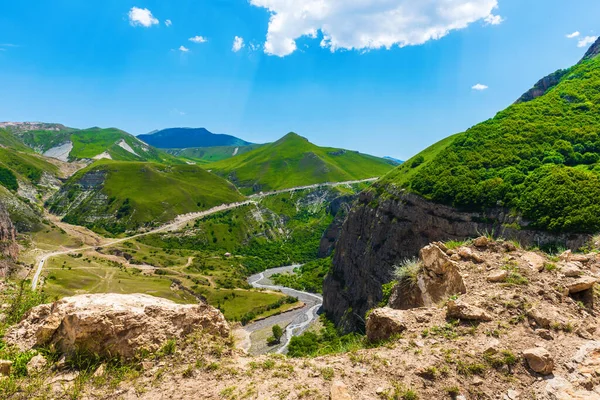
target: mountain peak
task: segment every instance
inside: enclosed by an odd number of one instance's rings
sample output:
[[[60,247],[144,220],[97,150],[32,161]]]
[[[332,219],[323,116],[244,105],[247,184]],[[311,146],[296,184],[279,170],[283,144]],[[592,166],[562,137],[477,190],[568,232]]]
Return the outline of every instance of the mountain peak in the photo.
[[[294,132],[290,132],[277,141],[276,143],[280,143],[301,140],[310,143],[308,139]]]
[[[588,50],[584,56],[582,60],[582,61],[593,58],[600,54],[600,38],[598,38],[595,42]]]

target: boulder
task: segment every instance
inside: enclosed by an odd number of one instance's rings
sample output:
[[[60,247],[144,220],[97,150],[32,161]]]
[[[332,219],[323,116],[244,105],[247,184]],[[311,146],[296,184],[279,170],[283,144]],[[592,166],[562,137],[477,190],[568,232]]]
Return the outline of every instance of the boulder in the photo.
[[[458,249],[458,253],[461,259],[469,261],[472,261],[476,263],[483,263],[485,260],[478,254],[474,252],[471,248],[466,247],[462,247]]]
[[[473,242],[474,246],[480,248],[484,248],[490,245],[491,242],[489,238],[485,236],[481,236],[473,240]]]
[[[543,375],[548,375],[552,373],[554,369],[554,361],[550,353],[545,348],[539,347],[528,349],[523,352],[523,355],[531,369],[536,372]]]
[[[389,303],[390,307],[396,309],[409,309],[423,307],[430,307],[454,295],[466,293],[466,288],[462,277],[459,271],[458,264],[454,261],[439,247],[435,243],[421,249],[420,254],[420,258],[422,261],[422,269],[418,274],[416,284],[408,284],[401,282],[394,287]]]
[[[388,339],[393,336],[404,332],[407,328],[405,318],[404,311],[392,309],[387,307],[375,309],[370,313],[367,319],[366,330],[368,340],[372,342],[376,342]]]
[[[526,252],[521,256],[522,260],[526,262],[527,264],[532,270],[541,271],[543,270],[546,262],[546,259],[542,256],[534,252]]]
[[[46,366],[47,365],[47,361],[42,355],[38,354],[39,355],[34,356],[27,364],[26,368],[28,373],[28,375],[34,375],[42,371]]]
[[[566,283],[566,286],[570,294],[578,293],[587,290],[591,289],[597,281],[595,277],[585,276],[580,278],[572,280]]]
[[[11,369],[12,365],[12,361],[6,360],[0,360],[0,376],[9,376],[10,374]]]
[[[484,310],[480,308],[466,303],[460,300],[452,300],[447,302],[447,318],[451,318],[456,319],[472,321],[490,321],[494,318]]]
[[[563,314],[560,309],[552,305],[543,303],[535,306],[527,311],[527,315],[535,321],[540,328],[550,329],[559,326],[566,326],[569,322],[563,316]]]
[[[349,393],[347,386],[342,382],[338,381],[334,381],[331,387],[330,394],[330,400],[352,400],[352,398]]]
[[[51,304],[40,305],[30,310],[19,324],[9,329],[4,337],[7,343],[17,345],[23,352],[38,346],[55,345],[58,350],[66,354],[72,353],[75,349],[81,349],[105,356],[119,355],[125,358],[132,358],[140,350],[157,351],[168,339],[180,339],[195,331],[202,330],[214,335],[225,337],[229,335],[230,328],[221,312],[206,304],[188,305],[181,305],[165,299],[142,294],[95,294],[68,297]]]
[[[509,274],[508,271],[504,270],[499,270],[491,273],[487,276],[487,281],[493,283],[504,282],[507,278]]]
[[[582,264],[579,262],[566,262],[568,263],[561,264],[560,267],[560,271],[565,277],[569,277],[574,278],[579,277],[582,273]]]

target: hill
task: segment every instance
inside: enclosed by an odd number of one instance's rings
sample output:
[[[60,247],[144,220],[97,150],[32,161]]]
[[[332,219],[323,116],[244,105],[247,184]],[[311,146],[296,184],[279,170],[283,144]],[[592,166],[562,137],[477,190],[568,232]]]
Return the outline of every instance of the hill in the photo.
[[[340,149],[319,147],[311,143],[306,139],[294,133],[290,133],[276,142],[265,145],[257,149],[235,157],[206,165],[205,168],[227,178],[247,193],[274,190],[321,183],[357,180],[381,176],[391,170],[393,166],[389,161],[357,152]]]
[[[224,146],[204,147],[200,147],[180,149],[164,149],[164,151],[172,155],[190,160],[191,161],[202,163],[207,163],[219,161],[243,154],[258,148],[263,145],[257,144],[251,144],[244,146]]]
[[[57,124],[33,123],[16,123],[6,126],[16,140],[8,144],[12,147],[18,146],[18,141],[37,152],[46,156],[64,161],[70,161],[92,159],[111,159],[123,161],[139,161],[176,162],[175,158],[147,145],[128,133],[115,128],[102,129],[97,127],[81,130],[70,128]],[[4,142],[0,137],[0,143]]]
[[[600,60],[598,56],[599,40],[578,64],[566,70],[558,71],[543,79],[515,103],[491,119],[473,127],[465,132],[446,139],[420,153],[382,179],[374,187],[381,193],[392,192],[397,188],[405,188],[435,202],[449,205],[468,210],[480,210],[498,206],[507,207],[533,223],[529,227],[557,232],[598,232],[600,227]]]
[[[171,166],[147,162],[120,162],[108,160],[101,160],[78,172],[68,180],[62,188],[46,203],[51,212],[62,216],[65,222],[86,226],[97,231],[106,231],[114,234],[137,229],[143,226],[157,226],[172,219],[178,215],[208,209],[221,204],[239,201],[244,197],[228,182],[194,165],[175,165]]]
[[[251,143],[230,135],[220,134],[215,134],[204,128],[170,128],[147,134],[139,135],[137,138],[152,146],[163,149],[179,149],[201,147],[228,146],[234,146],[236,147],[250,145]]]

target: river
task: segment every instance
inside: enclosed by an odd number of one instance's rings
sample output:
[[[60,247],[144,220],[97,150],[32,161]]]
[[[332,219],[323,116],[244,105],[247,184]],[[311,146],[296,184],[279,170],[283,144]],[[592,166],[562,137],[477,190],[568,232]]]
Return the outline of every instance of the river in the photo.
[[[321,307],[323,300],[321,295],[300,291],[290,288],[276,285],[269,279],[273,274],[280,273],[290,273],[300,265],[294,265],[278,268],[270,269],[262,273],[254,275],[248,278],[248,283],[255,288],[279,291],[290,296],[296,297],[306,305],[299,309],[270,317],[260,321],[247,325],[244,329],[250,335],[251,345],[249,349],[249,353],[254,354],[260,354],[268,352],[286,353],[287,349],[292,337],[302,334],[318,317],[317,313]],[[271,328],[275,325],[279,325],[286,328],[280,345],[270,347],[266,345],[266,340],[271,334]]]

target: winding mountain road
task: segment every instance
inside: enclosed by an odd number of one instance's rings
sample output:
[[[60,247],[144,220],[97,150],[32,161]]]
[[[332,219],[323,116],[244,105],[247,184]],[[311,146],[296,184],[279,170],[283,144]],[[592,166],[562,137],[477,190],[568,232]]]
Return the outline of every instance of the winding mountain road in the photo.
[[[32,280],[32,290],[37,288],[43,268],[49,259],[57,256],[76,253],[100,247],[106,248],[130,240],[149,235],[162,232],[173,231],[190,222],[217,213],[241,207],[246,205],[258,203],[253,199],[258,199],[274,195],[296,191],[324,187],[332,187],[376,181],[379,178],[369,178],[369,179],[341,182],[329,182],[274,191],[261,193],[248,196],[249,200],[237,203],[223,204],[204,211],[179,215],[172,221],[158,228],[131,236],[124,238],[108,240],[97,246],[87,246],[79,248],[60,251],[44,254],[37,258],[37,268]]]

